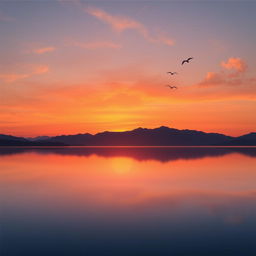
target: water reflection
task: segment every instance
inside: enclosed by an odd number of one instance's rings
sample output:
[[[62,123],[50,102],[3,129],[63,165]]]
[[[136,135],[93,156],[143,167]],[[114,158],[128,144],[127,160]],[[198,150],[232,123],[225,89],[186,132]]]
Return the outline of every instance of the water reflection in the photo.
[[[88,157],[92,155],[95,155],[103,157],[130,157],[140,161],[147,160],[157,160],[163,162],[171,161],[181,159],[194,159],[208,157],[215,157],[227,155],[233,153],[237,153],[242,154],[253,157],[256,157],[256,147],[48,147],[28,148],[24,147],[16,148],[0,147],[0,156],[2,155],[19,154],[29,152],[34,152],[40,154],[51,154],[68,155],[81,156]]]
[[[7,149],[1,148],[0,153],[0,251],[4,256],[29,255],[115,255],[178,255],[222,255],[227,256],[256,255],[255,237],[256,233],[256,170],[255,148],[239,148],[67,148]]]

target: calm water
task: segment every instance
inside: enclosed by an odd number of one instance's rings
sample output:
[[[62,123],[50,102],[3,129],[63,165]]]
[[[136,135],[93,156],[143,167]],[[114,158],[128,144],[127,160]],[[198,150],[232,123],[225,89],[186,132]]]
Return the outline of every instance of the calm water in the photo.
[[[58,148],[44,149],[0,148],[0,254],[4,256],[72,255],[99,256],[138,256],[148,255],[197,256],[203,255],[212,256],[245,256],[256,255],[256,148],[121,148]]]

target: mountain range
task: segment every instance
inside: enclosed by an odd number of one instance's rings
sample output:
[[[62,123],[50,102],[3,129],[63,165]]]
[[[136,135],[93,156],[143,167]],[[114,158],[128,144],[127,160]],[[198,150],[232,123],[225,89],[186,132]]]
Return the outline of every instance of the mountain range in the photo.
[[[112,132],[106,131],[93,135],[88,133],[72,135],[63,135],[51,137],[45,136],[41,136],[34,138],[15,137],[15,136],[0,134],[0,146],[256,146],[256,133],[250,133],[242,136],[236,137],[229,136],[217,133],[208,133],[200,131],[186,129],[182,130],[161,126],[161,127],[152,129],[142,128],[138,128],[130,131],[118,132]]]

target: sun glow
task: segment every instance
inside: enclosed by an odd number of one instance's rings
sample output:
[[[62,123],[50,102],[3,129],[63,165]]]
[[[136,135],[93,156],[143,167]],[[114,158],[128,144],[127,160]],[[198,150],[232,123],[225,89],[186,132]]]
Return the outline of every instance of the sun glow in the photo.
[[[129,174],[132,170],[134,162],[133,163],[132,159],[123,157],[118,157],[116,158],[112,158],[110,162],[111,169],[117,174],[121,175],[125,175]]]

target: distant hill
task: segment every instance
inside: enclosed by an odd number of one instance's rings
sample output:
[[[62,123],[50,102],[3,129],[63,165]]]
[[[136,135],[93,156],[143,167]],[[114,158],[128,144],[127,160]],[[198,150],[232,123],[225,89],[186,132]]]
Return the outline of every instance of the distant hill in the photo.
[[[22,137],[17,137],[9,135],[0,134],[0,140],[5,140],[20,141],[26,141],[26,139]]]
[[[256,133],[248,133],[250,134],[243,135],[239,137],[234,138],[231,140],[227,142],[226,141],[226,145],[244,146],[255,146],[256,144]]]
[[[63,146],[67,145],[61,142],[55,142],[43,140],[33,141],[31,141],[25,138],[21,137],[17,137],[9,135],[6,135],[0,134],[0,146]]]
[[[35,137],[27,137],[26,139],[30,141],[31,141],[46,140],[52,138],[49,136],[39,136]]]
[[[130,131],[120,132],[109,132],[107,131],[93,135],[88,133],[72,135],[63,135],[52,137],[42,137],[34,138],[29,140],[21,137],[17,137],[6,135],[0,135],[0,146],[8,145],[11,146],[17,145],[18,146],[60,146],[64,145],[75,146],[256,146],[256,133],[252,133],[237,137],[226,136],[226,135],[215,133],[206,133],[201,131],[191,130],[180,130],[163,126],[154,129],[138,128]]]
[[[88,133],[85,134],[69,135],[62,135],[50,138],[51,139],[47,139],[47,141],[52,142],[61,142],[68,145],[77,146],[87,145],[91,145],[94,137],[95,136]]]

